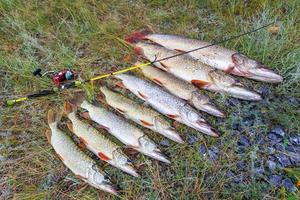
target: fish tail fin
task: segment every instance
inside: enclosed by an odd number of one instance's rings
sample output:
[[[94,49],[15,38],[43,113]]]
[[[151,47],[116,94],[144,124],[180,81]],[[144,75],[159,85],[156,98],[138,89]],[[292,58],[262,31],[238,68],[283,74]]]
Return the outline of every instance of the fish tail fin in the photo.
[[[60,118],[57,112],[56,113],[53,109],[49,109],[48,112],[47,116],[48,122],[49,125],[54,123],[58,122]]]
[[[146,29],[136,32],[134,32],[129,35],[125,37],[125,41],[132,44],[139,42],[141,40],[147,39],[147,35],[151,34],[152,32],[152,31],[148,29]]]
[[[80,106],[85,99],[83,95],[82,94],[78,94],[76,97],[70,100],[69,99],[69,103],[75,106]]]
[[[67,114],[74,112],[75,112],[76,109],[75,106],[74,106],[68,102],[64,102],[64,112]]]

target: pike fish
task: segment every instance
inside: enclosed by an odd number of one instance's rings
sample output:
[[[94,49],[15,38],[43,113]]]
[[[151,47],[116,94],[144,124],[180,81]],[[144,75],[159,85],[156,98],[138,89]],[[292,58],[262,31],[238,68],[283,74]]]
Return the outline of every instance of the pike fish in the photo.
[[[78,95],[76,99],[71,100],[71,103],[74,105],[80,106],[88,111],[88,118],[94,121],[104,128],[124,144],[128,147],[136,150],[148,156],[166,163],[170,163],[170,161],[163,156],[157,146],[148,136],[143,133],[143,131],[128,122],[122,118],[104,108],[92,105],[85,100],[82,96]]]
[[[224,113],[219,110],[211,101],[208,96],[207,96],[199,91],[196,87],[191,84],[187,82],[177,78],[172,75],[157,68],[151,66],[147,66],[141,68],[143,75],[159,85],[165,88],[171,93],[176,96],[187,101],[197,109],[218,117],[225,117]],[[141,63],[136,63],[139,64]]]
[[[102,160],[110,164],[115,167],[120,169],[129,174],[136,177],[139,177],[139,174],[135,170],[133,166],[129,161],[128,157],[122,152],[121,147],[106,138],[98,131],[91,125],[86,123],[79,119],[76,115],[76,111],[77,111],[76,107],[66,102],[65,102],[64,106],[64,110],[68,117],[72,121],[67,123],[68,128],[77,136],[81,139],[80,140],[85,146]]]
[[[207,123],[197,111],[189,105],[183,100],[171,94],[165,90],[158,86],[137,77],[125,74],[119,74],[114,76],[121,80],[124,87],[128,89],[138,97],[142,99],[152,107],[161,113],[175,120],[193,128],[199,131],[211,136],[218,137],[217,131],[207,124]]]
[[[58,115],[54,111],[50,109],[48,112],[48,124],[51,129],[46,131],[46,135],[49,142],[53,147],[58,156],[67,167],[75,174],[77,178],[79,178],[92,186],[96,188],[110,193],[116,195],[118,195],[117,191],[112,185],[110,180],[107,176],[97,165],[95,161],[82,152],[67,134],[60,130],[57,126],[59,119]]]
[[[127,118],[143,126],[161,134],[170,139],[176,142],[181,143],[185,143],[180,136],[172,127],[168,121],[161,117],[159,113],[143,105],[135,103],[135,102],[127,98],[122,95],[117,93],[110,90],[106,86],[99,88],[104,96],[104,101],[109,105],[125,116]]]
[[[242,54],[237,52],[217,45],[214,45],[209,47],[188,53],[191,56],[196,59],[198,59],[202,62],[215,68],[235,75],[245,77],[259,81],[267,82],[272,83],[278,83],[283,81],[282,77],[259,62],[249,58]],[[134,41],[143,40],[149,40],[153,42],[163,46],[169,49],[176,50],[181,52],[185,52],[202,47],[208,46],[212,44],[207,42],[175,35],[152,34],[148,31],[142,31],[140,32],[136,32],[127,37],[126,40],[130,42]]]
[[[155,62],[154,65],[159,68],[174,75],[175,76],[181,79],[191,83],[201,88],[216,92],[225,93],[229,95],[240,99],[257,101],[255,100],[261,100],[261,96],[255,92],[244,88],[242,84],[238,83],[235,79],[223,72],[215,69],[199,61],[194,59],[188,55],[182,55],[176,57],[170,58],[159,62]],[[150,61],[158,60],[164,58],[178,54],[178,52],[166,48],[155,44],[151,44],[142,42],[135,43],[135,52],[143,56]]]

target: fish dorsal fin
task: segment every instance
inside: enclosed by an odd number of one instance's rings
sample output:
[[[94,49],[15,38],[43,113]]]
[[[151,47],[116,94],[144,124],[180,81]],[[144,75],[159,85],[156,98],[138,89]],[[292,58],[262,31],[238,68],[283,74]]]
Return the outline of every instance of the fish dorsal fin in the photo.
[[[51,144],[51,137],[52,133],[51,133],[50,129],[46,129],[45,134],[47,139],[50,144]]]

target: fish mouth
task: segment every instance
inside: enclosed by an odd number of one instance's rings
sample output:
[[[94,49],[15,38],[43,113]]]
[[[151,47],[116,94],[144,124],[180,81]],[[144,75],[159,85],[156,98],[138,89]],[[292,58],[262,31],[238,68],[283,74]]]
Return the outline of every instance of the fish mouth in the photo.
[[[138,178],[139,177],[141,176],[139,175],[131,164],[125,164],[127,165],[118,166],[119,169],[120,167],[120,169],[128,174]]]
[[[184,142],[180,135],[174,130],[171,128],[169,128],[162,131],[162,133],[163,135],[171,140],[181,144],[185,143]]]
[[[161,154],[159,149],[155,149],[157,150],[153,150],[152,152],[148,152],[146,151],[140,150],[142,153],[152,158],[168,164],[172,163],[162,154]]]
[[[116,189],[117,188],[109,184],[104,183],[99,186],[97,187],[100,189],[111,194],[116,195],[114,196],[119,196],[118,190]]]
[[[193,127],[194,127],[199,131],[208,135],[215,137],[219,137],[219,133],[213,128],[208,124],[205,122],[201,120],[198,120]]]
[[[248,75],[249,78],[260,81],[271,83],[279,83],[283,81],[283,77],[279,75],[273,71],[262,67],[258,68],[256,68],[250,69],[248,70],[250,74],[251,75]]]
[[[241,87],[242,86],[232,85],[234,86],[224,88],[224,91],[230,95],[231,96],[239,99],[253,101],[257,101],[262,100],[262,97],[257,93],[248,89]]]
[[[210,103],[205,103],[207,104],[197,105],[193,104],[195,107],[196,108],[202,111],[207,112],[207,113],[212,115],[218,117],[224,118],[225,116],[225,114],[217,108],[214,104]]]

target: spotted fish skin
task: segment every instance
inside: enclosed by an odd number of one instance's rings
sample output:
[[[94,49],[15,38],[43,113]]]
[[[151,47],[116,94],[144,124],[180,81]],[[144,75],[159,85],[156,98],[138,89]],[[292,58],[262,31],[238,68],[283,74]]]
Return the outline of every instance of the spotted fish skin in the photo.
[[[278,83],[283,81],[282,77],[259,62],[249,58],[242,54],[237,52],[223,47],[218,45],[213,45],[210,43],[198,40],[176,35],[154,34],[145,31],[143,32],[137,32],[128,37],[127,40],[149,40],[165,47],[172,50],[176,50],[181,52],[185,52],[203,47],[205,48],[195,51],[188,53],[189,55],[198,60],[217,69],[225,71],[225,72],[255,80],[260,81],[272,83]]]
[[[218,117],[223,117],[225,116],[223,112],[218,109],[205,94],[201,93],[201,91],[191,84],[187,82],[177,78],[174,76],[157,68],[151,66],[147,66],[142,68],[141,69],[143,75],[159,85],[163,87],[171,93],[176,96],[187,101],[197,109]]]
[[[48,124],[50,128],[51,132],[47,130],[46,134],[50,144],[52,145],[55,151],[58,155],[64,164],[79,178],[96,188],[110,193],[118,196],[117,192],[111,184],[109,179],[101,169],[97,166],[96,162],[81,151],[71,139],[67,134],[62,131],[57,127],[58,119],[55,114],[53,110],[48,110]]]
[[[121,147],[111,141],[105,137],[97,130],[89,124],[84,122],[77,117],[76,113],[76,109],[70,109],[69,111],[67,107],[71,108],[65,103],[65,110],[69,119],[71,120],[72,124],[68,126],[75,135],[79,137],[86,147],[96,155],[102,160],[116,167],[133,176],[138,177],[140,176],[135,170],[132,165],[129,161],[128,157],[122,152]]]
[[[258,101],[256,100],[261,100],[261,96],[255,92],[249,90],[245,88],[233,78],[225,73],[217,70],[199,61],[194,59],[188,55],[182,55],[175,57],[171,58],[154,63],[155,66],[181,79],[191,83],[201,88],[212,91],[221,93],[225,93],[229,95],[240,99]],[[135,51],[143,56],[147,59],[151,61],[158,60],[168,57],[173,56],[179,54],[176,51],[168,49],[164,47],[153,44],[142,42],[138,42],[135,46]]]
[[[121,80],[125,87],[152,107],[161,113],[175,120],[193,128],[199,131],[211,136],[218,137],[218,132],[209,125],[207,123],[198,112],[189,105],[183,100],[171,94],[165,90],[160,87],[153,84],[149,82],[134,76],[125,74],[119,74],[114,76]]]
[[[183,143],[183,141],[178,133],[174,129],[169,122],[160,116],[160,114],[152,109],[140,104],[138,104],[122,95],[117,93],[110,90],[106,87],[101,87],[100,89],[102,93],[105,97],[105,102],[112,107],[129,119],[132,120],[142,126],[150,129],[161,134],[170,139],[174,141],[179,143]]]
[[[110,133],[123,143],[129,147],[134,149],[148,156],[158,160],[167,163],[171,162],[165,158],[160,152],[155,143],[146,135],[145,135],[143,131],[133,125],[129,123],[121,117],[118,116],[112,112],[109,111],[104,108],[93,105],[84,100],[78,105],[87,110],[89,115],[91,119],[100,125],[104,127]]]

